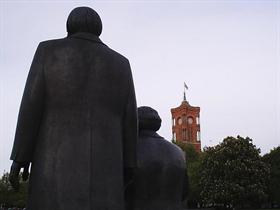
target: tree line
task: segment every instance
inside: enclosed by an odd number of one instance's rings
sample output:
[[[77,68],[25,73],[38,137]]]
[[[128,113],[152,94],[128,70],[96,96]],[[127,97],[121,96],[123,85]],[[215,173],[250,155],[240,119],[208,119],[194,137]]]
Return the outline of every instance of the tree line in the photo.
[[[231,209],[250,208],[267,208],[280,207],[280,146],[271,150],[270,152],[262,156],[260,154],[260,149],[257,148],[249,137],[244,138],[240,136],[235,137],[227,137],[218,145],[211,147],[205,147],[202,152],[198,153],[192,145],[179,142],[172,142],[179,146],[185,152],[189,181],[189,194],[187,204],[189,208],[212,207],[223,209],[227,208]]]

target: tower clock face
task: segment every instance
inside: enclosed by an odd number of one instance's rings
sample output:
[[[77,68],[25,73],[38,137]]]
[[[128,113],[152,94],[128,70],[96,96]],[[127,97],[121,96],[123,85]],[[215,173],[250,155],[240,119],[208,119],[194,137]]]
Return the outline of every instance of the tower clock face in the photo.
[[[188,124],[192,124],[193,122],[193,120],[190,116],[188,119]]]
[[[178,124],[181,125],[182,123],[182,119],[180,117],[178,120]]]

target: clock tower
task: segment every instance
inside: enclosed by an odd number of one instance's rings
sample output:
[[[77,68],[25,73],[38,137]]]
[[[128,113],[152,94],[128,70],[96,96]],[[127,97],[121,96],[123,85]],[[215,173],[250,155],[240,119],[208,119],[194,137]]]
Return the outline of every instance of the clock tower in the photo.
[[[171,108],[172,120],[172,140],[177,142],[181,142],[193,145],[196,150],[196,151],[200,152],[201,150],[200,126],[200,107],[195,107],[190,105],[185,96],[185,91],[184,93],[184,98],[180,106],[175,108]],[[187,88],[186,84],[185,87]]]

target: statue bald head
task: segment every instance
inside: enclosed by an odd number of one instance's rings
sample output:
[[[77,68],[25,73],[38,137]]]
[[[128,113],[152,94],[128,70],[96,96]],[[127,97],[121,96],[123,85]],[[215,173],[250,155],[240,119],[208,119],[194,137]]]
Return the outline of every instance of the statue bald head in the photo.
[[[102,22],[97,12],[92,9],[88,7],[78,7],[74,9],[73,9],[69,15],[67,21],[67,29],[68,35],[71,35],[78,32],[84,32],[91,33],[99,37],[102,31]]]

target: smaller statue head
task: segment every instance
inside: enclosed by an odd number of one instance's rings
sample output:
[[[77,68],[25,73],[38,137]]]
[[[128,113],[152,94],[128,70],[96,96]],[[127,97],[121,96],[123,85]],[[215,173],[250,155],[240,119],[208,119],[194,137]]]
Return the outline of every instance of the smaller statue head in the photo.
[[[84,32],[91,33],[99,37],[102,31],[102,22],[100,17],[97,12],[92,9],[93,8],[85,7],[78,7],[74,9],[73,9],[69,15],[67,21],[67,25],[66,23],[68,35],[71,35],[78,32]]]
[[[147,130],[158,131],[161,126],[161,119],[159,115],[158,116],[158,112],[150,107],[146,106],[142,106],[138,108],[138,114],[139,128],[140,132],[142,130]]]

